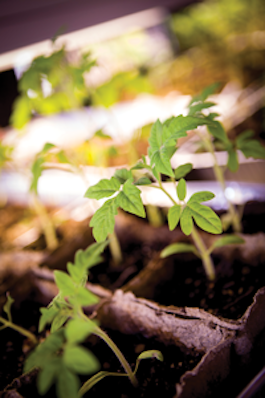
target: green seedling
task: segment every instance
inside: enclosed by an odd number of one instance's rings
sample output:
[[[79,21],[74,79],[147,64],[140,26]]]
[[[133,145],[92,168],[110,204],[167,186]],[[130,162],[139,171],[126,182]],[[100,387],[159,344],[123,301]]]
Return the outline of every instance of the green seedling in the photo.
[[[162,124],[158,119],[152,127],[149,142],[148,154],[151,162],[147,163],[147,158],[143,156],[141,161],[129,170],[125,169],[117,170],[111,179],[103,179],[86,191],[85,197],[96,199],[110,198],[98,209],[92,218],[90,224],[93,229],[93,234],[97,242],[103,242],[114,229],[116,215],[119,207],[125,211],[145,218],[145,211],[141,197],[141,191],[137,186],[145,185],[162,191],[173,202],[168,214],[168,221],[170,230],[176,228],[179,222],[181,228],[185,235],[191,235],[194,245],[181,244],[178,248],[179,251],[192,251],[202,259],[207,277],[212,281],[215,277],[214,268],[210,254],[198,232],[194,222],[204,231],[214,234],[222,233],[221,221],[214,211],[201,203],[209,200],[215,197],[213,193],[206,191],[195,193],[186,203],[186,183],[183,177],[191,170],[192,164],[183,165],[174,170],[171,166],[170,159],[177,150],[176,145],[178,139],[187,135],[187,131],[212,122],[204,118],[180,115],[169,120]],[[166,188],[167,183],[162,183],[162,173],[176,184],[176,179],[180,179],[176,187],[176,199],[172,196]],[[133,174],[134,170],[145,170],[145,174],[135,181]],[[241,238],[233,238],[241,241]]]
[[[47,212],[45,207],[40,200],[38,194],[38,185],[39,179],[45,169],[52,168],[60,168],[60,165],[64,164],[64,169],[72,172],[76,169],[70,162],[66,156],[63,151],[58,148],[53,144],[49,143],[46,143],[43,148],[36,156],[31,168],[32,178],[30,188],[30,192],[32,195],[32,200],[34,208],[39,217],[40,222],[45,238],[48,250],[53,250],[57,248],[59,243],[56,234],[55,229],[51,220]],[[55,156],[57,163],[48,163],[49,158],[51,155]]]
[[[18,332],[26,337],[35,345],[39,342],[38,341],[34,334],[30,332],[24,328],[18,325],[14,324],[12,320],[11,307],[14,300],[8,293],[7,296],[7,300],[4,306],[3,305],[3,310],[6,314],[7,315],[7,319],[1,316],[0,317],[0,322],[4,325],[0,327],[0,331],[6,328],[10,328]]]
[[[51,324],[51,333],[29,356],[26,361],[24,371],[27,372],[36,367],[40,369],[37,380],[37,384],[40,394],[45,394],[50,388],[52,384],[56,383],[57,394],[58,398],[76,398],[81,396],[96,383],[108,375],[117,375],[112,373],[102,372],[97,373],[80,388],[79,374],[91,374],[99,371],[99,362],[93,354],[81,344],[89,335],[93,334],[103,339],[116,355],[124,369],[126,375],[135,387],[138,383],[135,374],[138,367],[138,361],[134,373],[120,350],[104,331],[99,327],[97,322],[89,318],[84,314],[83,307],[92,306],[98,302],[98,298],[85,287],[90,268],[102,261],[101,255],[108,242],[104,241],[90,246],[85,250],[78,250],[75,256],[74,263],[68,262],[67,267],[68,274],[61,271],[54,271],[55,281],[59,292],[46,309],[42,307],[39,325],[39,332],[43,331],[47,324]],[[145,357],[156,357],[161,360],[163,355],[159,352],[154,351],[142,353],[138,360],[139,361]]]
[[[90,70],[95,65],[95,61],[91,57],[91,53],[80,54],[77,62],[72,62],[64,47],[58,50],[54,46],[54,50],[50,56],[40,56],[34,59],[31,65],[23,74],[19,81],[18,86],[20,94],[15,102],[11,118],[11,122],[14,127],[21,130],[31,119],[33,115],[48,115],[82,107],[83,106],[89,94],[85,83],[84,74]]]
[[[216,179],[219,183],[225,195],[226,188],[225,177],[224,178],[225,169],[219,166],[216,158],[213,140],[228,153],[228,158],[226,167],[233,172],[237,172],[239,165],[237,151],[241,151],[244,155],[247,158],[251,157],[255,159],[265,159],[265,149],[258,140],[253,138],[254,132],[249,130],[241,133],[233,140],[228,137],[223,126],[219,121],[215,120],[219,115],[215,113],[211,113],[207,115],[203,114],[203,111],[217,104],[206,101],[209,95],[213,94],[218,86],[217,84],[213,84],[205,89],[202,93],[194,97],[189,104],[189,115],[200,117],[205,120],[208,132],[208,134],[205,134],[197,129],[196,132],[200,138],[204,146],[205,150],[211,154],[213,158],[213,169]],[[231,225],[235,232],[242,232],[241,219],[241,215],[232,202],[226,197],[228,205],[228,215],[223,216],[223,226],[225,230]]]

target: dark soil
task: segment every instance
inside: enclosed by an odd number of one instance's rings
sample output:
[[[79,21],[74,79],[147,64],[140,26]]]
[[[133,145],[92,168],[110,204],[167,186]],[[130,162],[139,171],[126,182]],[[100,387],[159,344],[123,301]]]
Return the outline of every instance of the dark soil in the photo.
[[[170,398],[175,394],[175,385],[179,380],[180,376],[186,371],[192,369],[201,359],[201,355],[185,355],[175,346],[166,346],[151,339],[146,339],[142,336],[138,335],[130,336],[111,331],[106,332],[119,347],[134,370],[136,358],[142,351],[154,349],[161,351],[164,357],[163,363],[155,359],[146,359],[141,362],[137,374],[139,385],[137,389],[133,388],[129,380],[124,377],[110,377],[106,378],[93,387],[86,395],[90,397],[101,397],[105,395],[106,391],[115,391],[115,397],[127,398],[145,397],[145,398],[157,396],[156,394]],[[0,378],[0,390],[4,390],[7,385],[10,385],[6,392],[0,393],[1,398],[11,398],[11,390],[15,389],[23,398],[40,397],[36,388],[36,373],[27,378],[20,378],[23,372],[23,367],[24,361],[30,349],[29,342],[18,333],[10,329],[6,329],[1,332],[0,355],[1,355]],[[108,346],[101,340],[95,336],[91,336],[84,345],[88,348],[97,356],[101,364],[101,369],[114,372],[124,372],[118,360]],[[35,333],[38,322],[39,314],[37,303],[28,302],[24,302],[19,310],[16,310],[14,314],[14,322],[23,326]],[[55,388],[52,388],[44,397],[52,398],[56,396]],[[80,381],[85,382],[87,378],[82,376]]]
[[[215,282],[209,282],[205,276],[204,270],[200,261],[190,255],[177,255],[173,258],[174,263],[173,272],[168,281],[157,285],[152,299],[160,304],[191,307],[200,307],[216,315],[232,319],[239,319],[252,302],[253,296],[258,289],[265,285],[264,269],[265,263],[254,266],[241,263],[237,261],[231,263],[220,256],[214,256],[215,267],[217,276]],[[181,376],[185,371],[193,369],[199,361],[200,357],[184,355],[177,347],[173,346],[166,347],[158,342],[136,335],[132,336],[125,336],[113,331],[107,331],[117,344],[134,369],[136,357],[144,350],[153,349],[159,349],[165,358],[164,362],[160,362],[154,359],[142,361],[138,372],[139,388],[134,390],[127,378],[110,377],[103,380],[88,393],[90,397],[104,397],[107,391],[115,392],[115,397],[120,398],[149,397],[160,396],[171,398],[175,393],[175,386]],[[123,247],[126,251],[123,264],[116,269],[108,267],[109,254],[106,250],[104,263],[91,269],[89,280],[94,283],[98,283],[112,290],[120,288],[138,274],[165,245],[162,241],[156,247],[152,241],[147,243],[140,240],[135,242],[123,240]],[[5,328],[1,331],[0,354],[1,358],[0,371],[0,391],[17,378],[22,374],[24,360],[30,349],[29,342],[16,332]],[[243,220],[244,232],[251,234],[257,231],[265,231],[265,203],[249,203],[245,209]],[[36,333],[39,315],[39,304],[31,301],[24,301],[14,312],[14,322],[23,326]],[[86,344],[98,357],[102,366],[102,370],[106,370],[122,372],[119,362],[104,342],[92,337]],[[13,385],[23,397],[39,397],[34,383],[26,384],[18,379]],[[67,259],[64,255],[61,264],[72,261],[77,244],[82,248],[86,247],[91,238],[91,233],[87,233],[77,238],[72,251],[67,251]],[[11,398],[10,392],[0,393],[1,398]],[[56,396],[53,387],[46,397],[52,398]],[[50,268],[57,268],[55,262]],[[162,227],[160,234],[166,233]],[[239,374],[237,382],[241,380]]]

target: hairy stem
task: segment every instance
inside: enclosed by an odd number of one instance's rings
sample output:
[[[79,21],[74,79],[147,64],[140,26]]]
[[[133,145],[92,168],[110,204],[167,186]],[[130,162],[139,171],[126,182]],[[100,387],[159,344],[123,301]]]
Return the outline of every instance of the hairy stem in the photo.
[[[38,345],[38,341],[35,335],[22,327],[17,325],[10,321],[0,316],[0,322],[2,322],[5,327],[9,327],[23,335],[31,340],[34,345]]]

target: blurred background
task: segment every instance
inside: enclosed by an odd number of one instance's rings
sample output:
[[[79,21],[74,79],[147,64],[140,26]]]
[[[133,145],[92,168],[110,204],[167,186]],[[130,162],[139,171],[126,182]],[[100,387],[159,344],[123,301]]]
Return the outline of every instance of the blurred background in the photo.
[[[245,130],[252,129],[260,143],[264,143],[265,65],[265,2],[261,0],[209,0],[201,1],[175,0],[145,0],[129,2],[100,0],[93,2],[86,0],[40,0],[36,2],[29,0],[2,0],[0,18],[0,195],[3,205],[9,201],[27,202],[31,178],[31,168],[35,158],[47,142],[56,145],[57,152],[45,160],[52,165],[57,164],[56,171],[45,170],[40,179],[39,188],[40,196],[50,204],[64,204],[84,194],[88,184],[95,183],[99,177],[112,174],[112,167],[134,164],[146,151],[151,124],[158,118],[163,121],[172,116],[187,112],[191,97],[213,83],[220,82],[217,91],[211,98],[217,105],[212,110],[220,114],[220,118],[230,138]],[[195,166],[188,179],[213,179],[211,169],[213,164],[200,156],[200,145],[192,133],[181,145],[177,153],[182,162],[190,161]],[[264,162],[240,157],[241,167],[236,175],[225,174],[228,180],[265,183]],[[86,182],[78,175],[65,176],[65,171],[85,170]],[[225,154],[219,154],[220,165],[226,162]],[[109,171],[103,170],[108,165]]]

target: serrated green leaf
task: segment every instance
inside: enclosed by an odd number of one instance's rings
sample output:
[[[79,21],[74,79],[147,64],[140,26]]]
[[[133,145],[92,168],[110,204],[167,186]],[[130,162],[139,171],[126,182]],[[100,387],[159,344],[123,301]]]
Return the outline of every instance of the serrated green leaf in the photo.
[[[55,316],[53,320],[52,319],[51,328],[51,333],[53,333],[59,330],[65,323],[68,320],[69,316],[64,314],[59,311]]]
[[[65,334],[67,341],[71,344],[75,344],[83,342],[91,333],[93,333],[97,326],[94,322],[88,319],[88,321],[83,320],[79,318],[78,318],[70,320],[67,324],[65,330]]]
[[[118,213],[118,208],[119,206],[116,201],[116,197],[105,202],[103,206],[96,211],[90,222],[90,226],[93,227],[93,235],[96,241],[99,242],[105,241],[105,240],[109,234],[113,233],[115,224],[115,217]]]
[[[73,294],[76,292],[76,286],[70,276],[64,272],[56,270],[54,272],[55,282],[59,289],[65,297]]]
[[[163,126],[162,125],[159,119],[153,124],[150,134],[149,143],[148,154],[150,159],[156,151],[160,151],[159,150],[163,144],[162,137]]]
[[[63,360],[65,365],[72,371],[79,374],[87,374],[94,373],[99,370],[100,366],[98,359],[88,350],[83,347],[79,346],[71,345],[67,345],[64,351],[63,356]]]
[[[170,159],[168,155],[166,147],[162,147],[161,150],[156,150],[158,151],[154,152],[150,160],[152,166],[155,168],[156,172],[164,174],[171,177],[175,177],[171,166]]]
[[[187,116],[179,115],[179,116],[172,118],[171,119],[169,124],[167,128],[170,133],[170,138],[163,144],[168,147],[168,142],[170,147],[173,139],[175,143],[177,139],[187,136],[187,131],[192,130],[197,128],[198,126],[207,124],[207,123],[206,119],[196,117],[192,116]]]
[[[199,202],[199,203],[203,202],[208,201],[214,198],[215,196],[212,192],[208,191],[202,191],[193,194],[188,201],[188,204],[192,202]]]
[[[168,212],[168,218],[169,230],[171,231],[175,229],[179,222],[181,211],[181,206],[179,205],[175,205],[171,207]]]
[[[236,235],[225,235],[220,238],[218,238],[215,242],[214,241],[213,248],[221,247],[232,244],[242,244],[245,242],[244,239]]]
[[[177,193],[179,200],[183,201],[185,199],[186,195],[186,182],[182,177],[178,183],[177,188]]]
[[[237,151],[232,148],[228,150],[228,156],[227,167],[228,167],[230,171],[235,172],[238,170],[239,165],[237,155]]]
[[[187,205],[182,212],[180,218],[180,225],[182,232],[186,235],[190,235],[192,231],[193,226],[193,222],[190,209]]]
[[[114,177],[122,184],[124,184],[128,179],[132,179],[133,177],[131,171],[124,168],[123,168],[115,171]]]
[[[178,180],[184,177],[191,171],[193,167],[191,163],[186,163],[186,164],[178,166],[175,170],[174,172],[175,174],[175,179]]]
[[[146,216],[144,208],[140,194],[141,192],[136,186],[132,184],[132,180],[127,180],[123,186],[123,190],[119,193],[116,199],[117,204],[124,210],[128,212],[144,218]]]
[[[104,250],[108,244],[110,242],[106,241],[104,242],[94,243],[89,246],[86,250],[82,251],[82,264],[86,269],[87,270],[91,268],[92,266],[96,265],[100,262],[102,261],[102,257],[100,255]]]
[[[67,270],[74,282],[78,284],[81,283],[81,282],[84,277],[86,273],[85,270],[80,270],[77,266],[70,262],[68,262],[67,265]]]
[[[74,298],[71,299],[71,302],[76,303],[82,306],[87,306],[96,304],[99,300],[97,296],[96,296],[91,292],[84,287],[79,287],[78,290],[75,295]]]
[[[223,127],[221,123],[217,121],[212,121],[212,123],[207,126],[208,130],[212,136],[226,144],[229,144],[230,142]]]
[[[189,115],[195,115],[196,113],[208,108],[216,105],[215,103],[211,102],[203,102],[190,106],[189,111]]]
[[[144,161],[139,160],[141,161],[137,162],[133,167],[132,166],[130,170],[138,170],[145,169],[146,167],[145,163],[142,162]]]
[[[113,195],[118,191],[120,187],[120,183],[115,177],[111,177],[110,181],[109,179],[103,179],[99,181],[96,185],[89,187],[84,196],[91,199],[96,199],[98,200],[104,198],[109,197]]]
[[[142,176],[144,177],[140,177],[136,182],[135,180],[134,185],[145,186],[143,185],[148,185],[152,184],[152,182],[148,177]]]
[[[64,365],[59,372],[57,381],[56,386],[57,397],[60,398],[79,398],[79,394],[78,393],[80,385],[80,382],[78,377],[68,369]]]
[[[41,316],[39,322],[39,326],[38,331],[41,332],[42,332],[47,324],[51,324],[53,320],[60,310],[53,305],[47,308],[43,307],[44,308],[40,308]]]
[[[189,105],[190,105],[197,102],[204,101],[211,95],[214,94],[220,85],[220,83],[216,82],[206,87],[202,92],[197,95],[193,97]]]
[[[190,252],[197,254],[197,251],[194,245],[186,243],[173,243],[169,245],[164,249],[163,249],[160,255],[161,258],[164,258],[174,254]]]
[[[192,216],[199,227],[207,232],[214,234],[220,234],[222,231],[222,226],[220,218],[217,215],[212,209],[207,206],[202,205],[199,203],[194,201],[188,203],[188,206],[190,210]]]
[[[46,394],[52,385],[53,385],[57,378],[57,375],[60,373],[62,362],[61,358],[53,358],[43,369],[42,368],[38,374],[37,379],[37,386],[39,394],[44,395]]]
[[[35,349],[35,350],[30,353],[25,362],[23,371],[28,372],[32,369],[36,367],[42,368],[51,361],[52,357],[57,354],[58,350],[60,350],[64,342],[64,331],[65,330],[61,329],[56,332],[49,335],[44,342],[40,343]]]
[[[265,147],[257,140],[251,140],[253,139],[246,141],[245,140],[243,144],[242,142],[239,148],[243,153],[246,158],[251,157],[255,159],[265,159]]]
[[[236,141],[236,146],[239,150],[240,148],[240,146],[246,142],[244,141],[248,141],[251,137],[252,138],[254,134],[253,130],[247,130],[243,132],[237,136]]]

